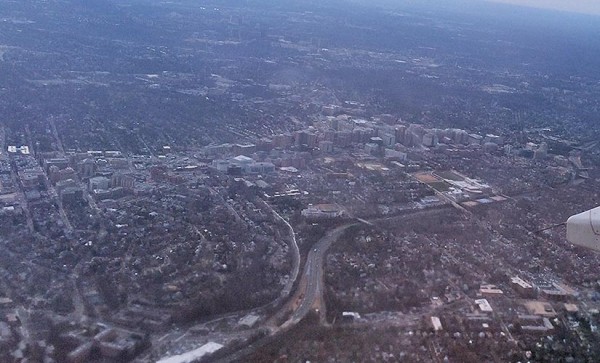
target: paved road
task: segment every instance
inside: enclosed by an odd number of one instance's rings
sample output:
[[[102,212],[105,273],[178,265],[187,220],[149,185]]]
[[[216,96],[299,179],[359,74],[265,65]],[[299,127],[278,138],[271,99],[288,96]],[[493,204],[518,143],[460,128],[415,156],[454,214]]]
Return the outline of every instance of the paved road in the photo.
[[[279,297],[274,301],[253,309],[245,311],[240,311],[229,313],[213,319],[207,322],[197,324],[196,326],[207,326],[222,320],[232,319],[237,320],[246,315],[253,313],[257,315],[262,315],[266,307],[277,304],[282,300],[289,297],[292,292],[293,286],[299,275],[300,265],[300,254],[294,230],[290,223],[286,220],[266,202],[261,200],[262,203],[273,213],[274,217],[287,227],[290,238],[290,247],[292,255],[292,268],[290,276]],[[158,338],[156,343],[160,344],[162,341],[169,342],[175,342],[182,339],[188,334],[189,330],[171,331]],[[273,322],[265,327],[273,334],[276,333],[279,327]],[[224,361],[230,361],[243,356],[244,352],[239,352],[227,357]],[[197,227],[192,225],[192,227],[203,239],[207,239]],[[145,356],[140,358],[146,359],[152,352],[147,352]],[[235,335],[240,335],[236,331]],[[240,339],[246,339],[246,337]]]
[[[283,325],[283,328],[297,323],[306,316],[313,306],[321,307],[320,312],[323,315],[323,292],[322,288],[324,284],[323,277],[323,272],[324,256],[330,246],[334,242],[349,228],[357,224],[351,223],[336,228],[330,231],[314,245],[308,254],[298,290],[293,300],[299,301],[291,316]]]
[[[349,228],[358,224],[355,222],[340,226],[330,231],[314,245],[308,254],[306,262],[296,291],[290,301],[282,307],[278,313],[273,316],[265,326],[269,331],[271,337],[292,327],[305,317],[315,306],[319,307],[319,312],[324,318],[323,289],[323,274],[324,256],[330,246]],[[245,356],[252,353],[254,350],[270,341],[269,336],[257,341],[241,350],[215,361],[218,362],[232,362],[242,361]],[[279,323],[281,317],[291,313],[291,314],[284,323]]]
[[[291,274],[286,284],[281,293],[280,297],[285,298],[289,296],[292,290],[293,285],[298,277],[300,266],[300,254],[298,245],[296,240],[295,233],[290,223],[286,220],[276,211],[271,207],[271,205],[261,200],[266,207],[271,211],[274,216],[285,224],[288,229],[290,236],[290,248],[292,255],[292,269]]]

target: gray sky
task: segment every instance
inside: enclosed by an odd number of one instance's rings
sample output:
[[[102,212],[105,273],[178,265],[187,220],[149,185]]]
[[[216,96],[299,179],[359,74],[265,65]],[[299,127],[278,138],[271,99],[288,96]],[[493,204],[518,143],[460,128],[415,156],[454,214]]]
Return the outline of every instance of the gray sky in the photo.
[[[487,0],[490,1],[514,4],[535,7],[568,11],[592,14],[600,15],[600,0]]]

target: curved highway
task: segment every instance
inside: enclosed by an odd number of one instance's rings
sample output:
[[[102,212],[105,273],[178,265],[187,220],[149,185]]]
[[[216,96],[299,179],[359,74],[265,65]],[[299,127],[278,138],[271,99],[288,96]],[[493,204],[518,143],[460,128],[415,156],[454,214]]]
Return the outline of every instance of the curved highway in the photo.
[[[261,339],[238,351],[216,360],[218,362],[222,362],[243,361],[243,357],[251,353],[259,347],[269,342],[271,337],[292,327],[302,320],[312,309],[318,309],[321,319],[325,317],[325,312],[323,300],[323,273],[324,257],[327,250],[347,229],[359,223],[353,222],[338,227],[330,231],[315,244],[308,253],[305,265],[296,291],[291,299],[275,314],[269,319],[263,327],[268,329],[269,334],[266,338]]]
[[[291,303],[292,313],[285,323],[281,325],[281,328],[286,328],[297,323],[308,314],[312,308],[319,309],[320,316],[324,317],[323,292],[322,288],[324,284],[323,273],[324,256],[330,246],[334,242],[349,228],[357,224],[355,223],[350,223],[338,227],[330,231],[316,243],[308,253],[306,261],[297,292],[291,301],[286,307],[287,312]]]
[[[294,284],[297,278],[299,273],[300,261],[300,254],[298,245],[296,240],[295,233],[290,223],[286,220],[267,203],[265,202],[263,203],[270,209],[274,216],[280,220],[288,227],[291,238],[292,260],[293,267],[292,270],[291,275],[282,291],[280,296],[283,298],[287,297],[291,292]]]

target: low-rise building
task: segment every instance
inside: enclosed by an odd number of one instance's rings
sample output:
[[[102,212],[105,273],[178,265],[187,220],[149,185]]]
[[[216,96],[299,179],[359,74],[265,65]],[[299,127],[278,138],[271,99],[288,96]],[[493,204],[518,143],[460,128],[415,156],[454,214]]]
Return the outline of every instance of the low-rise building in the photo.
[[[477,304],[480,311],[486,313],[493,312],[493,309],[489,303],[487,299],[479,299],[474,301],[475,303],[476,304]]]
[[[474,134],[469,134],[468,137],[468,142],[470,145],[481,144],[483,139],[484,138],[480,135]]]
[[[443,330],[443,326],[439,317],[435,316],[432,316],[431,319],[431,323],[434,330],[435,331],[441,331]]]
[[[494,285],[481,285],[479,291],[482,295],[487,296],[498,296],[503,295],[503,291],[496,286]]]
[[[535,297],[535,290],[532,284],[529,283],[519,277],[512,277],[511,280],[511,284],[517,293],[523,297]]]
[[[357,312],[351,312],[345,311],[343,312],[342,313],[342,320],[348,322],[352,322],[361,318],[360,314]]]
[[[337,218],[342,216],[344,212],[342,208],[336,204],[320,204],[316,205],[311,205],[305,209],[301,212],[302,216],[308,219],[328,219]]]

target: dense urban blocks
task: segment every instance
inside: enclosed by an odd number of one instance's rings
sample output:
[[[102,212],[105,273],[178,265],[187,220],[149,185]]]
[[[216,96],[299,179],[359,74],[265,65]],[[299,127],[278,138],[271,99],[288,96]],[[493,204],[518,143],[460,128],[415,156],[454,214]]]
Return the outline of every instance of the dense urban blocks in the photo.
[[[600,204],[599,85],[597,23],[584,16],[528,12],[483,1],[460,7],[396,4],[389,8],[331,0],[322,2],[254,1],[237,3],[178,1],[25,1],[3,2],[0,26],[0,245],[0,361],[58,362],[311,361],[442,362],[600,360],[598,254],[569,244],[563,221]]]

